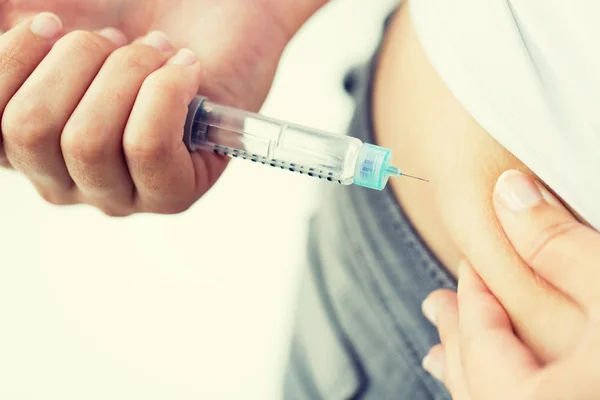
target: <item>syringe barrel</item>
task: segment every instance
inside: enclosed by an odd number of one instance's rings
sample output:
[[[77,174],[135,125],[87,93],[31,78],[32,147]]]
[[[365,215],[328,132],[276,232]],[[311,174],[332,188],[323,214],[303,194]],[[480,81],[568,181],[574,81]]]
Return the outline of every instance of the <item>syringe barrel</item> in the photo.
[[[198,96],[191,105],[185,130],[184,140],[190,151],[206,150],[235,158],[241,158],[297,172],[346,185],[353,184],[356,164],[362,144],[360,140],[346,136],[332,134],[269,118],[256,114],[216,104]]]

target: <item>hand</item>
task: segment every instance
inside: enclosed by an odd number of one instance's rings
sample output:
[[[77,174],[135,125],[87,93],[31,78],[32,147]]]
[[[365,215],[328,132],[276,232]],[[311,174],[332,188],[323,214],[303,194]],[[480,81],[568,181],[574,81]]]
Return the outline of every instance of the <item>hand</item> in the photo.
[[[121,216],[138,212],[173,213],[184,211],[211,187],[225,166],[225,160],[211,154],[198,153],[190,154],[182,142],[183,130],[189,104],[198,91],[202,78],[202,64],[190,50],[177,51],[164,34],[154,32],[129,44],[124,34],[113,28],[96,32],[75,31],[62,36],[62,26],[57,16],[46,13],[23,21],[0,38],[0,107],[2,140],[7,159],[13,167],[27,176],[45,199],[55,204],[88,203],[111,215]]]
[[[9,161],[30,178],[44,198],[55,204],[89,203],[112,215],[127,215],[137,212],[173,213],[185,210],[214,183],[225,167],[224,160],[203,154],[189,157],[174,140],[180,133],[184,118],[181,104],[188,99],[192,88],[215,101],[257,111],[269,91],[278,61],[287,42],[301,25],[325,1],[317,0],[304,2],[301,6],[292,6],[285,1],[263,0],[113,0],[36,0],[9,2],[0,0],[0,24],[8,33],[0,38],[0,114],[3,128],[0,143],[0,165],[9,166]],[[134,39],[151,29],[160,29],[171,34],[171,50],[187,44],[202,61],[190,68],[195,71],[175,79],[176,67],[168,66],[171,76],[164,82],[154,82],[160,66],[174,51],[159,51],[148,56],[148,48],[137,44],[112,53],[124,39],[118,39],[116,47],[97,36],[82,32],[69,33],[54,46],[61,33],[51,38],[41,38],[28,30],[33,13],[41,9],[51,9],[64,17],[63,33],[75,29],[97,29],[110,25],[116,26]],[[161,91],[179,92],[177,113],[172,105],[171,120],[166,121],[169,109],[156,101]],[[135,76],[120,77],[119,61],[125,63]],[[147,101],[142,112],[138,111],[148,91],[153,92],[155,102]],[[82,46],[85,54],[67,57],[69,51],[80,51]],[[125,151],[116,145],[120,137],[124,140]],[[126,133],[149,129],[144,135]],[[57,85],[42,85],[42,81],[48,79]],[[141,164],[133,153],[147,160]],[[97,77],[85,75],[91,71],[99,73]],[[84,65],[88,69],[81,75],[77,74]],[[171,138],[166,136],[165,129],[170,129]],[[156,142],[148,141],[153,132]],[[105,147],[109,136],[112,147]],[[180,160],[169,159],[176,153]],[[63,74],[74,73],[67,80]],[[77,103],[83,95],[83,104]]]
[[[597,367],[597,361],[600,356],[600,283],[598,265],[600,258],[600,234],[581,224],[546,190],[522,174],[514,171],[504,174],[499,180],[495,194],[495,207],[499,218],[515,249],[538,276],[553,286],[564,302],[575,304],[584,313],[586,321],[584,329],[575,347],[551,363],[544,364],[516,337],[507,313],[467,262],[462,264],[459,281],[458,296],[446,291],[434,292],[424,303],[424,312],[439,329],[442,344],[434,347],[424,361],[425,368],[445,383],[456,400],[503,399],[597,399],[600,392],[600,371]]]

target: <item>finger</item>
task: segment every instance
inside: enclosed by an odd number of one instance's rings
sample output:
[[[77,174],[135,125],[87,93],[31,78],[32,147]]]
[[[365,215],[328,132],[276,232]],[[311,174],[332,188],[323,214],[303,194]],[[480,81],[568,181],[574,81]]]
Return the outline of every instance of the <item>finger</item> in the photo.
[[[432,347],[429,352],[423,360],[422,363],[423,368],[434,377],[441,382],[444,382],[444,370],[446,361],[445,360],[445,353],[443,345],[439,344]]]
[[[423,311],[430,321],[437,326],[444,351],[444,358],[443,379],[437,378],[443,381],[446,386],[455,398],[461,399],[466,398],[467,390],[466,383],[463,372],[460,354],[459,329],[459,312],[456,293],[448,290],[440,290],[433,293],[427,298],[423,304]]]
[[[513,387],[523,382],[540,368],[532,353],[521,342],[514,333],[507,313],[468,263],[464,261],[461,265],[458,293],[461,359],[465,375],[469,384],[474,398],[492,398],[494,394],[500,393],[506,388]]]
[[[515,171],[508,171],[500,177],[495,189],[494,200],[496,211],[505,231],[512,243],[523,259],[536,273],[581,304],[587,306],[600,300],[600,294],[591,283],[600,280],[600,270],[597,265],[600,260],[600,235],[579,222],[546,190],[522,173]]]
[[[568,296],[539,276],[522,258],[505,232],[500,221],[496,219],[491,225],[487,222],[478,225],[480,231],[485,232],[487,239],[475,241],[483,243],[483,247],[470,245],[469,260],[476,261],[474,267],[494,295],[504,307],[510,316],[517,334],[534,352],[542,361],[551,362],[569,353],[579,338],[587,317],[580,306]],[[494,219],[493,215],[482,220]],[[486,240],[492,238],[488,245]],[[557,319],[563,322],[557,324]]]
[[[72,202],[73,182],[70,177],[64,161],[60,145],[60,137],[69,118],[110,53],[120,45],[101,35],[84,31],[76,31],[66,35],[57,42],[49,53],[18,91],[6,107],[3,123],[3,131],[7,155],[12,165],[29,177],[44,197],[53,202],[62,204]]]
[[[25,20],[9,32],[2,34],[0,41],[0,120],[3,120],[4,111],[10,100],[50,50],[55,40],[62,33],[63,29],[61,20],[53,14],[43,13],[34,18]],[[2,135],[2,131],[0,128],[0,165],[7,167],[10,166],[4,150]]]
[[[444,383],[454,400],[469,400],[471,399],[461,366],[448,361],[446,354],[447,350],[442,344],[432,347],[427,355],[423,360],[423,368],[438,380]],[[445,371],[455,371],[451,374],[445,374]]]
[[[184,49],[171,59],[165,67],[151,75],[145,82],[140,92],[126,128],[124,139],[124,148],[127,161],[137,192],[137,208],[147,212],[171,214],[185,211],[198,197],[198,178],[192,157],[183,143],[183,131],[189,105],[197,92],[201,78],[201,67],[197,59],[190,50]]]
[[[161,67],[175,52],[166,35],[159,32],[152,32],[140,41],[117,50],[111,54],[87,91],[66,125],[61,141],[61,145],[66,164],[72,178],[88,203],[95,205],[109,215],[126,215],[132,211],[134,197],[133,184],[125,159],[123,149],[123,133],[141,87],[146,78]]]
[[[458,327],[458,307],[456,293],[449,290],[437,290],[428,296],[422,304],[422,309],[423,313],[432,324],[437,327],[443,345],[448,341],[450,335],[457,333]]]

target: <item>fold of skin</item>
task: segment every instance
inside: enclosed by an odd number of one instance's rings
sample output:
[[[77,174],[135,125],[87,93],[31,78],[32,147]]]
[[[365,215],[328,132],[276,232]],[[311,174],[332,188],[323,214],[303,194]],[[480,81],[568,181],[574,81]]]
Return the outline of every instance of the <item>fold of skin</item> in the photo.
[[[492,201],[492,193],[498,177],[506,170],[517,169],[533,176],[530,170],[492,138],[468,113],[441,80],[430,63],[415,33],[409,15],[410,0],[399,11],[387,35],[376,77],[373,109],[376,134],[379,143],[394,150],[396,162],[407,173],[425,177],[430,180],[429,185],[401,178],[391,183],[398,199],[424,240],[450,272],[456,276],[459,260],[464,257],[469,259],[490,289],[510,314],[517,332],[542,360],[552,360],[570,350],[580,336],[585,322],[583,314],[579,308],[539,278],[522,261],[505,235],[496,217]]]

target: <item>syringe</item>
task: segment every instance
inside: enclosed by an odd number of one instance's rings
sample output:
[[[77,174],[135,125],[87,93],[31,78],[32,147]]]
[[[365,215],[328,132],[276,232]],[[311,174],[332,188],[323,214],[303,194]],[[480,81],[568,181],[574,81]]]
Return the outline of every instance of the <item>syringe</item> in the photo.
[[[424,179],[404,174],[397,168],[392,165],[392,151],[388,149],[363,142],[356,138],[332,134],[269,118],[256,114],[216,104],[203,97],[196,97],[190,106],[185,128],[184,141],[190,151],[204,150],[231,157],[252,161],[344,185],[354,184],[372,189],[383,190],[390,177],[404,176],[425,181]]]

